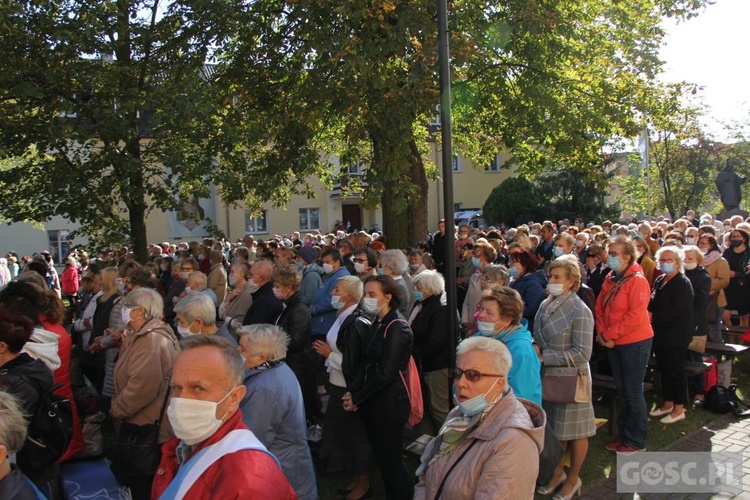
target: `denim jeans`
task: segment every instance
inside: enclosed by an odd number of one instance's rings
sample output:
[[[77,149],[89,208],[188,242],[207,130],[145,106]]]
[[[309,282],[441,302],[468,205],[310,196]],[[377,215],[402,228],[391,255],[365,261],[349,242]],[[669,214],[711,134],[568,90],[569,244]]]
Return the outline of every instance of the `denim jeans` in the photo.
[[[653,338],[629,344],[615,346],[607,351],[614,381],[616,386],[619,409],[618,422],[618,435],[616,439],[621,443],[641,449],[645,448],[648,429],[646,404],[643,389],[644,377],[651,351]]]

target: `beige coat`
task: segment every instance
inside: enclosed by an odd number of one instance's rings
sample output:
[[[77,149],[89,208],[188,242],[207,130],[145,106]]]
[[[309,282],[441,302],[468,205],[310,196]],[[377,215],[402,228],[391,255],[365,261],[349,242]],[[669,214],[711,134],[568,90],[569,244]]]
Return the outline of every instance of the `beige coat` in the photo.
[[[730,279],[730,270],[728,262],[722,257],[705,268],[711,279],[711,283],[710,294],[719,293],[718,300],[718,307],[726,307],[727,303],[724,290],[728,286]]]
[[[216,295],[217,306],[221,304],[226,296],[227,288],[227,274],[222,264],[220,263],[213,265],[207,279],[207,288],[213,290]]]
[[[145,324],[138,332],[130,333],[125,342],[114,368],[115,397],[111,400],[111,413],[113,417],[136,425],[153,424],[159,417],[159,412],[163,404],[173,363],[179,351],[178,341],[171,328],[159,319],[154,319]],[[163,442],[170,438],[171,430],[165,416],[160,431],[159,442]]]
[[[543,448],[546,417],[541,407],[532,402],[516,398],[511,391],[487,413],[482,423],[460,442],[453,452],[435,459],[420,478],[415,490],[414,500],[434,499],[444,476],[475,438],[476,443],[450,473],[447,478],[440,498],[452,500],[493,499],[530,499],[534,497],[539,465],[539,456]],[[460,415],[458,408],[454,408],[449,414],[447,420]]]

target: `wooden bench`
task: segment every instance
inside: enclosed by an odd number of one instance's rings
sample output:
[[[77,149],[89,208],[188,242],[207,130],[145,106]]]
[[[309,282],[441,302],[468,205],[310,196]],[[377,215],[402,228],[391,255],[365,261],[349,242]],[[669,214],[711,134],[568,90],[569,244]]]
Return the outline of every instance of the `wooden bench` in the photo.
[[[405,427],[403,433],[403,442],[402,444],[403,454],[409,456],[419,459],[424,451],[425,447],[433,437],[426,434],[421,434],[413,428]]]
[[[728,327],[722,327],[721,331],[722,337],[725,341],[735,344],[739,344],[741,340],[741,336],[748,330],[748,327],[741,327],[733,325]]]
[[[592,391],[600,395],[609,396],[609,409],[608,428],[611,435],[615,435],[617,430],[617,405],[616,386],[612,376],[596,374],[592,374]],[[643,384],[643,390],[644,394],[650,392],[654,389],[654,385],[648,381]]]
[[[706,345],[706,353],[715,356],[719,363],[726,360],[730,361],[729,365],[730,371],[727,375],[727,380],[731,380],[731,375],[733,370],[734,360],[738,357],[746,355],[750,352],[750,346],[729,343],[707,342]]]

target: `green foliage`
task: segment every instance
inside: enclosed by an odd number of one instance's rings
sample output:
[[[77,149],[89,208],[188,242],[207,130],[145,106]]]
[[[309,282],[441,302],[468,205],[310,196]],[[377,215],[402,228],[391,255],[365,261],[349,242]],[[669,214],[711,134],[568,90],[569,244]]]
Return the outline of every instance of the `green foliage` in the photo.
[[[559,220],[566,218],[573,220],[579,217],[586,221],[616,220],[620,218],[620,208],[618,204],[608,206],[605,202],[605,187],[613,177],[605,168],[604,164],[600,161],[598,165],[591,165],[587,170],[561,166],[549,168],[537,178],[538,191],[544,202],[547,213],[545,219]]]
[[[509,226],[516,226],[532,220],[542,220],[548,218],[549,214],[546,210],[545,199],[536,187],[523,177],[512,177],[505,180],[492,190],[484,204],[483,209],[484,218],[490,224],[503,223]]]

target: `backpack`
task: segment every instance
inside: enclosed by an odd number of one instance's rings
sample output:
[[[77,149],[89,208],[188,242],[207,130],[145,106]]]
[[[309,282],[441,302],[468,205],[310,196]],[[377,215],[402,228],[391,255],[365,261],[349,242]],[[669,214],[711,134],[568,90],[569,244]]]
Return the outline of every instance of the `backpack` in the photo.
[[[399,369],[399,373],[406,390],[410,403],[410,413],[408,419],[408,425],[415,426],[422,420],[424,413],[424,406],[421,385],[418,370],[414,358],[410,354],[405,376]],[[384,340],[391,324],[395,322],[403,322],[408,327],[408,323],[402,319],[397,319],[390,322],[384,331]]]
[[[732,411],[732,406],[730,403],[730,391],[725,387],[717,384],[711,387],[706,394],[703,407],[713,413],[724,414],[728,413]]]
[[[72,404],[68,398],[53,393],[63,385],[61,383],[55,385],[46,392],[40,394],[39,402],[29,423],[27,439],[23,447],[19,452],[19,458],[23,458],[27,462],[39,467],[51,465],[57,462],[67,449],[73,434]],[[24,374],[20,376],[39,390],[38,384]]]

